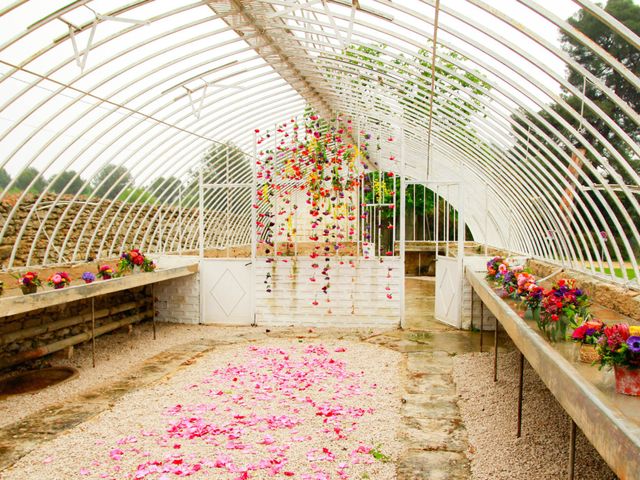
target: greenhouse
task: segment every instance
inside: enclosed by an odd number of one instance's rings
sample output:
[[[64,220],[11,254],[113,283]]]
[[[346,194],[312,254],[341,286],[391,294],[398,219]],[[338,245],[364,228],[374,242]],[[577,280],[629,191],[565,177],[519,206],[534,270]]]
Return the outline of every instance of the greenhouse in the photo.
[[[0,479],[170,479],[455,480],[640,479],[640,2],[634,0],[113,0],[1,0],[0,15]]]

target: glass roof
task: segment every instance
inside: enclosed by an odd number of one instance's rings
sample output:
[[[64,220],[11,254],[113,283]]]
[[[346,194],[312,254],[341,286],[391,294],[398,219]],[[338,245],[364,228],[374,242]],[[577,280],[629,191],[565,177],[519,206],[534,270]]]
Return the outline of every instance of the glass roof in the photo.
[[[137,241],[152,243],[154,207],[176,201],[155,195],[168,187],[186,193],[205,154],[220,145],[254,162],[254,130],[274,129],[280,122],[303,115],[307,106],[326,116],[345,115],[362,130],[383,138],[400,138],[408,177],[416,181],[461,181],[467,191],[465,205],[453,205],[464,210],[475,240],[582,269],[601,271],[631,268],[638,279],[640,122],[636,103],[562,48],[569,40],[617,76],[636,97],[640,83],[636,64],[622,62],[566,20],[581,10],[622,40],[637,55],[640,39],[631,29],[590,0],[254,0],[129,0],[21,0],[0,2],[0,165],[11,179],[0,194],[8,206],[0,232],[0,244],[14,247],[3,268],[21,266],[16,254],[22,241],[51,244],[42,255],[33,246],[27,264],[46,264],[112,254],[133,241],[131,232],[101,238],[114,212],[113,199],[126,199],[126,211],[150,232],[137,234]],[[371,167],[398,171],[397,152],[384,142]],[[38,174],[18,189],[20,174],[33,167]],[[245,221],[234,242],[247,242],[249,225]],[[237,182],[250,182],[250,170],[238,169]],[[112,165],[112,177],[101,178],[106,165]],[[248,218],[250,212],[243,206],[235,213]],[[154,248],[168,250],[173,238]],[[218,198],[211,194],[206,205],[214,207]],[[36,224],[36,233],[28,236],[28,224]],[[215,217],[206,228],[216,231]],[[108,196],[102,186],[114,184]]]

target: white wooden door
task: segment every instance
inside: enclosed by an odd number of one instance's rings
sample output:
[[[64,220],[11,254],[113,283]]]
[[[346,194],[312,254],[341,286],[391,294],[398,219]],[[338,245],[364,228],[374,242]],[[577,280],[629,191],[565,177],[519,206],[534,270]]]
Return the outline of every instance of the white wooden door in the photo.
[[[202,323],[209,323],[243,325],[250,325],[254,322],[253,305],[253,283],[251,264],[250,259],[206,259],[201,261],[200,276]]]
[[[436,267],[435,306],[435,319],[457,328],[461,327],[462,269],[462,263],[459,258],[442,256],[438,255]]]

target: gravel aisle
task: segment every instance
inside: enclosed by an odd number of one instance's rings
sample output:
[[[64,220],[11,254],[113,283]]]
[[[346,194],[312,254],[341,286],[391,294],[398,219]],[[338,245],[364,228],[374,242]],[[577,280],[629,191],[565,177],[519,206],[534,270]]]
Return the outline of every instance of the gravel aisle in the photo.
[[[125,395],[112,409],[73,429],[23,458],[1,478],[8,479],[131,479],[168,480],[181,477],[235,479],[291,478],[305,480],[354,479],[368,478],[382,480],[395,478],[395,462],[401,447],[396,437],[400,422],[399,408],[400,354],[377,346],[344,341],[304,342],[296,340],[274,339],[258,343],[222,347],[206,355],[165,383]]]
[[[518,382],[517,375],[517,352],[500,353],[498,384],[493,383],[493,355],[489,353],[473,353],[457,356],[454,365],[454,377],[460,399],[459,405],[472,447],[472,480],[542,480],[566,478],[568,473],[568,450],[569,418],[530,366],[526,366],[523,411],[523,431],[520,440],[515,437]],[[578,430],[576,449],[576,480],[607,480],[616,478],[597,452]]]

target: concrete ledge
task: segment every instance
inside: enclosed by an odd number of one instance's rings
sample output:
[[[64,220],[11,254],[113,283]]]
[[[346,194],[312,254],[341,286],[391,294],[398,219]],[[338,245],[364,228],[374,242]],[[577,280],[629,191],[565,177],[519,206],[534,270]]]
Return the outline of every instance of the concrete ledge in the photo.
[[[103,295],[119,291],[182,277],[197,274],[200,265],[194,264],[172,268],[162,269],[153,272],[128,275],[124,277],[98,281],[88,284],[68,287],[58,290],[49,290],[29,295],[0,297],[0,316],[9,316],[75,301]]]
[[[521,318],[506,302],[502,300],[486,281],[483,273],[474,272],[466,268],[466,276],[474,290],[506,331],[514,343],[554,396],[617,475],[622,479],[635,479],[640,471],[640,398],[615,394],[611,373],[599,370],[594,366],[573,361],[572,345],[567,343],[551,344],[544,339],[533,325]],[[514,395],[514,405],[518,401]]]

